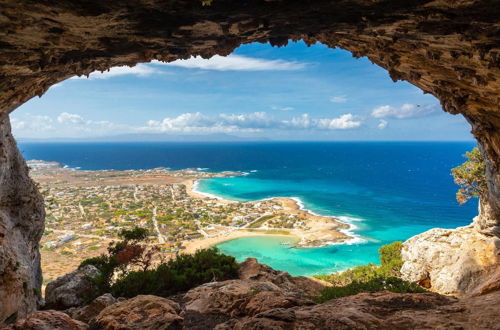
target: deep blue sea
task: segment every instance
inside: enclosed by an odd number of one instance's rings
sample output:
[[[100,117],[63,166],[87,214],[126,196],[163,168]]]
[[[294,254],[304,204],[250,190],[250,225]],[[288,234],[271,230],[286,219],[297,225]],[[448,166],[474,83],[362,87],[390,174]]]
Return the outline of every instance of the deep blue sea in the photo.
[[[321,215],[340,216],[357,227],[354,232],[363,239],[362,243],[306,249],[298,249],[279,244],[287,238],[271,237],[243,238],[220,244],[218,248],[242,261],[247,257],[257,257],[259,261],[296,275],[308,275],[333,272],[369,262],[378,262],[377,250],[380,246],[396,240],[403,240],[434,227],[451,228],[468,224],[477,213],[477,201],[473,200],[461,207],[455,200],[456,187],[450,174],[450,169],[464,161],[462,155],[476,145],[472,142],[251,142],[232,143],[19,143],[25,159],[39,159],[59,162],[70,167],[89,170],[112,169],[148,169],[158,167],[168,167],[173,169],[194,168],[207,168],[211,171],[246,171],[248,175],[239,177],[208,179],[200,182],[198,190],[228,199],[246,201],[278,196],[298,197],[306,208]]]

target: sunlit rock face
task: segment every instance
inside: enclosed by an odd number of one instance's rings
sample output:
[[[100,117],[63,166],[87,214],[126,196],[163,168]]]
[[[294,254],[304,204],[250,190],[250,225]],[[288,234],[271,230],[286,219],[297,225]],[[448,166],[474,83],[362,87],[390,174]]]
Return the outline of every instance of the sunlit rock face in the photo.
[[[404,262],[401,272],[403,279],[418,283],[434,291],[444,294],[457,295],[461,296],[480,290],[482,286],[490,280],[500,268],[500,239],[495,236],[483,235],[471,225],[454,229],[445,229],[435,228],[410,238],[403,244],[402,257]]]
[[[43,227],[43,203],[27,173],[27,169],[12,138],[6,115],[34,96],[41,96],[51,85],[75,75],[85,75],[96,70],[106,70],[114,66],[135,64],[152,60],[171,61],[195,55],[206,57],[229,54],[242,43],[269,42],[280,47],[290,40],[303,40],[307,43],[321,42],[331,47],[337,46],[350,51],[357,57],[364,56],[387,70],[392,80],[406,80],[438,98],[447,112],[466,116],[486,158],[489,194],[483,198],[480,214],[473,228],[488,236],[500,236],[500,20],[500,2],[481,0],[428,1],[372,0],[318,0],[313,2],[294,0],[215,0],[207,7],[197,0],[52,1],[48,2],[0,0],[0,243],[0,322],[16,312],[21,315],[35,308],[38,298],[33,289],[39,288],[40,272],[37,247]]]
[[[43,200],[34,183],[28,176],[28,169],[22,157],[10,132],[10,125],[6,115],[0,115],[0,253],[0,324],[8,318],[15,322],[16,317],[25,315],[35,309],[40,299],[40,290],[42,282],[38,244],[44,229],[44,218],[45,214]]]

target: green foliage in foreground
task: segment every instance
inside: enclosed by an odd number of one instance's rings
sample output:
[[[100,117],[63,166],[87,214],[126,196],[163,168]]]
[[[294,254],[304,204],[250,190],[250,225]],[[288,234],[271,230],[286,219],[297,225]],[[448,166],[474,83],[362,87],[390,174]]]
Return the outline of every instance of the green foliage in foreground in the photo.
[[[323,290],[321,296],[313,298],[315,302],[322,303],[332,299],[334,299],[366,292],[377,292],[386,290],[397,293],[422,293],[427,291],[415,283],[410,282],[394,277],[377,277],[364,282],[354,281],[345,286],[329,287]]]
[[[181,292],[186,291],[194,287],[208,282],[232,279],[238,277],[238,265],[233,257],[222,254],[215,248],[209,248],[211,249],[201,250],[192,255],[181,255],[174,259],[159,265],[155,270],[137,271],[130,272],[125,276],[117,280],[111,287],[111,292],[114,296],[130,298],[142,294],[151,294],[166,297]]]
[[[486,167],[484,158],[480,151],[476,146],[472,151],[468,152],[463,156],[468,159],[459,166],[454,168],[451,170],[454,181],[460,187],[456,194],[456,198],[459,203],[463,204],[473,197],[480,197],[487,192],[486,176]]]
[[[379,249],[380,261],[380,266],[373,264],[364,265],[355,267],[342,272],[325,275],[320,275],[314,276],[320,279],[331,283],[337,286],[345,286],[355,281],[360,282],[367,282],[379,278],[392,277],[396,277],[400,276],[400,270],[403,263],[401,256],[402,242],[397,241],[390,244],[383,246]]]
[[[398,241],[381,247],[379,251],[381,265],[369,264],[352,268],[342,272],[332,274],[315,276],[318,278],[334,284],[335,286],[324,289],[319,297],[313,298],[316,302],[321,303],[333,299],[353,295],[364,292],[376,292],[386,290],[397,293],[421,293],[427,291],[415,283],[409,282],[398,278],[403,263],[401,256],[402,242]]]
[[[124,240],[110,244],[107,255],[86,259],[80,264],[79,268],[91,264],[100,270],[102,274],[92,279],[96,285],[95,292],[88,292],[87,300],[89,301],[105,293],[111,293],[117,297],[125,297],[130,298],[142,294],[151,294],[165,297],[188,290],[203,283],[237,278],[239,266],[234,258],[220,253],[218,249],[214,248],[198,251],[192,255],[180,255],[170,261],[160,264],[156,269],[151,269],[153,254],[158,250],[138,244],[138,241],[147,238],[147,232],[133,229],[122,234]]]

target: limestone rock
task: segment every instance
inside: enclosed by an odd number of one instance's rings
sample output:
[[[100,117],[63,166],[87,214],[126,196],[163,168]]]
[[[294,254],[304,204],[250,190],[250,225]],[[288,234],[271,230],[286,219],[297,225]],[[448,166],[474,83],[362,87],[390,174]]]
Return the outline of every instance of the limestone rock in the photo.
[[[247,279],[259,281],[267,281],[277,285],[284,290],[306,297],[314,296],[318,296],[325,287],[332,285],[323,281],[308,277],[301,276],[293,277],[286,272],[275,270],[266,265],[258,263],[255,258],[248,258],[240,264],[239,275],[239,279]]]
[[[403,265],[401,270],[402,276],[405,280],[417,282],[439,293],[461,295],[471,292],[494,271],[500,263],[500,239],[494,236],[486,236],[479,233],[471,226],[454,229],[440,229],[436,228],[410,238],[403,244],[402,253]]]
[[[283,290],[274,284],[269,282],[246,280],[226,280],[228,281],[208,283],[197,287],[187,292],[184,296],[186,303],[185,310],[205,314],[211,313],[216,314],[228,314],[226,315],[240,314],[244,306],[249,298],[261,292],[275,292],[283,294]]]
[[[93,300],[90,304],[83,307],[72,310],[68,313],[72,318],[86,323],[91,323],[96,316],[105,308],[117,302],[117,300],[111,294],[107,293]]]
[[[45,311],[38,311],[29,315],[25,318],[16,322],[16,323],[6,327],[2,330],[84,330],[88,328],[88,325],[80,321],[74,320],[64,313],[52,310],[47,310]]]
[[[95,285],[92,279],[101,274],[100,272],[94,265],[87,265],[83,267],[56,279],[46,286],[45,293],[46,306],[58,309],[65,309],[73,307],[78,307],[84,305],[89,297],[95,290]]]
[[[434,311],[442,307],[453,304],[457,300],[431,293],[419,294],[398,294],[387,292],[368,293],[332,300],[322,304],[310,306],[301,306],[287,309],[281,308],[269,310],[251,317],[245,317],[238,320],[234,319],[220,325],[215,329],[346,329],[412,329],[417,328],[422,329],[429,328],[437,322],[442,325],[453,326],[459,324],[442,317],[442,321],[439,320],[439,311],[434,317],[428,316],[430,310]]]
[[[34,183],[29,177],[28,168],[17,147],[10,130],[9,118],[5,115],[0,115],[0,325],[5,321],[14,321],[34,311],[41,301],[41,289],[42,279],[38,244],[44,229],[44,219],[45,213],[43,200]]]
[[[171,300],[151,295],[140,295],[125,301],[118,302],[102,310],[91,325],[94,329],[113,330],[122,329],[120,330],[151,329],[182,329],[183,325],[183,318],[179,315],[180,311],[180,306]]]

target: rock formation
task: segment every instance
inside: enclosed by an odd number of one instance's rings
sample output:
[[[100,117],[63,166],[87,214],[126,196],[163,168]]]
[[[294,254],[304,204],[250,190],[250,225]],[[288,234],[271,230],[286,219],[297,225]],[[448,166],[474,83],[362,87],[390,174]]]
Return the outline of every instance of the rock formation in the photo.
[[[405,80],[438,98],[446,111],[464,116],[471,125],[487,163],[488,194],[481,201],[480,213],[473,226],[476,230],[488,236],[500,236],[500,20],[500,5],[497,1],[479,0],[427,0],[411,1],[389,0],[290,1],[274,0],[214,0],[207,6],[196,0],[53,1],[47,2],[0,0],[0,263],[0,322],[7,318],[24,315],[36,307],[40,285],[40,273],[37,246],[43,227],[43,203],[27,173],[27,169],[10,134],[7,114],[34,96],[40,96],[52,85],[75,75],[86,75],[95,70],[106,70],[114,66],[135,64],[152,60],[171,61],[195,55],[206,57],[229,54],[242,43],[267,42],[280,47],[290,40],[303,40],[307,43],[321,42],[330,47],[339,47],[351,51],[355,57],[365,56],[388,71],[393,80]]]
[[[500,286],[476,296],[460,299],[440,295],[435,293],[403,294],[387,292],[367,293],[331,300],[321,304],[317,304],[310,300],[305,287],[316,288],[317,282],[311,286],[296,285],[308,279],[293,277],[286,273],[277,271],[248,259],[245,270],[238,279],[209,283],[194,288],[186,293],[166,298],[149,295],[142,295],[126,300],[122,298],[116,299],[107,294],[96,299],[88,305],[77,310],[64,311],[74,318],[85,315],[83,324],[55,311],[36,312],[6,329],[105,329],[189,329],[194,330],[219,329],[417,329],[500,329],[500,316],[497,311],[500,300]],[[247,277],[249,269],[259,269],[259,276]]]
[[[445,294],[463,295],[472,292],[488,280],[500,266],[500,239],[494,236],[488,236],[475,231],[472,225],[455,229],[440,229],[436,228],[410,238],[404,243],[402,251],[403,266],[401,270],[403,279],[418,283],[435,291]]]
[[[34,183],[28,176],[28,169],[22,157],[10,132],[10,126],[8,118],[5,114],[0,116],[0,325],[4,320],[15,321],[18,316],[23,316],[35,310],[41,299],[41,291],[42,277],[40,265],[40,256],[38,248],[38,244],[44,229],[44,218],[45,214],[43,200]]]
[[[85,303],[96,289],[95,284],[92,279],[100,275],[100,271],[93,265],[86,265],[51,282],[46,286],[45,293],[45,306],[52,308],[65,309],[73,307],[80,307]]]

